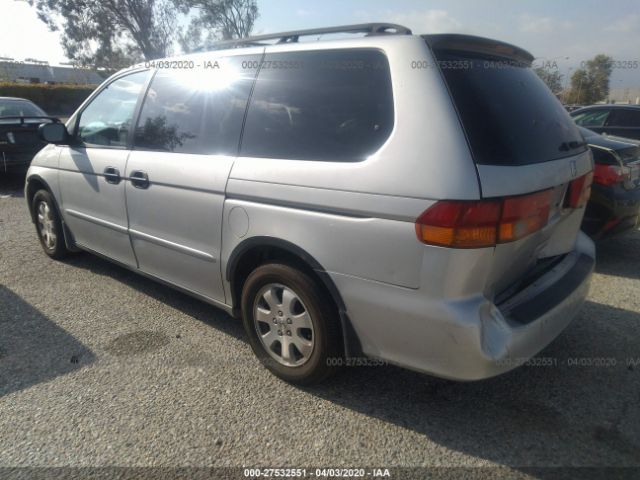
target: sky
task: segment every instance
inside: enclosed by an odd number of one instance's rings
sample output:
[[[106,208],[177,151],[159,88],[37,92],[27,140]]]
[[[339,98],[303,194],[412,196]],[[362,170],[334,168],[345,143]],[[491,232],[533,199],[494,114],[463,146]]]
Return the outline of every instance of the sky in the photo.
[[[640,61],[640,0],[610,0],[606,2],[591,0],[341,0],[258,0],[260,16],[254,29],[255,34],[374,21],[398,23],[409,27],[416,33],[468,33],[499,39],[523,47],[537,57],[536,64],[557,68],[565,76],[586,60],[599,53],[607,54],[620,61]],[[33,8],[25,0],[0,0],[0,56],[22,60],[26,58],[37,58],[55,64],[66,61],[58,33],[49,31],[43,22],[38,19]],[[640,67],[628,69],[616,68],[612,77],[611,88],[640,87]]]

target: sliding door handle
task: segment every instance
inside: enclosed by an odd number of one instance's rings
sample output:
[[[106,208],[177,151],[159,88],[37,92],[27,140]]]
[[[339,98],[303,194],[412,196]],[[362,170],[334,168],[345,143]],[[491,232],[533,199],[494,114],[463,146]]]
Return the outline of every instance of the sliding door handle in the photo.
[[[133,171],[130,176],[130,180],[133,186],[137,188],[144,189],[148,188],[150,183],[148,177],[147,173],[142,171]]]
[[[105,178],[106,182],[112,184],[116,184],[116,185],[120,183],[121,179],[120,173],[118,169],[114,167],[106,167],[103,173]]]

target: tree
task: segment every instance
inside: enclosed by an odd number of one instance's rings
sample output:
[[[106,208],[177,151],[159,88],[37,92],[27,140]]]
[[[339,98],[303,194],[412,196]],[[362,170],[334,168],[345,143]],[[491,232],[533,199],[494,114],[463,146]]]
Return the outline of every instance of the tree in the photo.
[[[205,47],[219,39],[227,40],[237,38],[243,38],[249,36],[259,15],[258,8],[256,0],[184,0],[186,6],[195,9],[198,13],[193,19],[185,35],[181,36],[180,43],[185,51],[191,51],[199,47]],[[208,32],[203,40],[202,36],[204,31]]]
[[[587,62],[583,62],[584,67],[575,71],[571,78],[571,88],[567,98],[568,103],[585,104],[589,104],[604,100],[606,99],[609,93],[609,82],[613,67],[613,58],[600,54]]]
[[[537,67],[533,69],[536,73],[545,83],[552,92],[552,93],[556,94],[562,90],[562,81],[563,75],[557,70],[552,71],[546,68],[541,67]]]
[[[179,14],[187,11],[183,4],[177,0],[29,0],[30,4],[36,7],[40,19],[46,23],[51,30],[61,30],[63,47],[67,56],[73,63],[83,66],[102,67],[115,70],[144,59],[149,60],[167,56],[171,51],[177,32],[176,26]]]

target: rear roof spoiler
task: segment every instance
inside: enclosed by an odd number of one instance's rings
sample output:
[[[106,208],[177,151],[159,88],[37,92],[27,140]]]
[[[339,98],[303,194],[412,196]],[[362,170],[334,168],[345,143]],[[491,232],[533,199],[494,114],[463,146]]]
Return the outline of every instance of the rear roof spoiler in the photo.
[[[457,34],[431,34],[422,36],[433,50],[465,52],[516,61],[530,66],[535,58],[527,51],[519,47],[500,41],[476,36]]]

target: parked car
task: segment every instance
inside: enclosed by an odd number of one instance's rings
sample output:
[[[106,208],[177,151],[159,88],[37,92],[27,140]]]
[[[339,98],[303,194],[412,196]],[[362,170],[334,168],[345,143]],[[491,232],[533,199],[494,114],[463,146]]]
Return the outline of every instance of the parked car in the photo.
[[[11,171],[26,171],[32,158],[46,143],[41,140],[38,135],[38,126],[42,123],[50,123],[58,120],[49,116],[40,108],[29,100],[11,97],[0,97],[0,173],[5,173]]]
[[[640,142],[614,137],[605,137],[585,128],[580,127],[581,132],[592,150],[595,166],[591,197],[588,202],[582,227],[592,238],[597,239],[623,233],[637,228],[640,214]]]
[[[569,324],[585,298],[594,262],[594,244],[580,229],[591,182],[593,157],[568,113],[531,69],[532,54],[503,42],[465,35],[416,35],[398,25],[368,24],[261,36],[222,44],[216,50],[126,69],[107,80],[64,125],[43,125],[42,136],[52,143],[36,156],[28,173],[25,195],[45,254],[57,259],[77,249],[96,253],[123,266],[171,285],[243,319],[252,350],[273,373],[293,383],[320,382],[343,364],[363,364],[368,357],[455,380],[483,379],[510,370],[541,350]],[[364,32],[364,37],[297,43],[298,37],[340,32]]]
[[[610,135],[614,135],[626,138],[640,139],[640,105],[623,105],[612,104],[608,105],[599,105],[582,108],[569,113],[578,125],[600,134]]]

